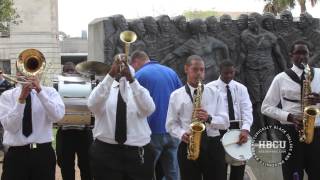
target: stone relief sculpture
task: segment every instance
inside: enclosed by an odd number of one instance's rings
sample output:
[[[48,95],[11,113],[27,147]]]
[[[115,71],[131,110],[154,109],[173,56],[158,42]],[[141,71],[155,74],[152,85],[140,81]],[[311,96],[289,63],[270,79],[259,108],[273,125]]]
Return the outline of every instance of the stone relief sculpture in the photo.
[[[104,20],[104,47],[105,63],[112,64],[112,58],[115,54],[123,51],[123,45],[119,38],[120,32],[129,29],[137,33],[138,39],[131,46],[131,53],[135,50],[143,50],[147,52],[150,58],[158,60],[162,64],[169,66],[174,69],[183,81],[185,80],[184,67],[185,60],[189,55],[196,54],[202,56],[205,61],[206,73],[205,82],[209,82],[218,78],[218,66],[220,62],[226,59],[230,59],[236,64],[237,70],[237,80],[241,81],[247,86],[253,104],[254,114],[254,126],[253,131],[264,126],[265,118],[261,116],[260,109],[261,103],[267,91],[272,80],[276,74],[291,66],[289,52],[292,42],[299,39],[305,39],[311,43],[312,53],[311,63],[315,66],[320,66],[320,41],[319,20],[314,18],[308,13],[301,14],[299,22],[293,22],[293,18],[291,12],[286,10],[280,13],[280,19],[269,13],[261,15],[257,13],[248,14],[241,14],[236,20],[232,20],[230,16],[226,14],[218,18],[214,16],[210,16],[204,20],[198,19],[187,21],[186,17],[182,16],[178,16],[171,18],[167,15],[162,15],[156,18],[149,16],[137,19],[127,20],[121,15],[115,15]]]
[[[177,48],[171,53],[166,56],[164,60],[165,64],[170,64],[176,62],[177,58],[181,58],[185,59],[189,56],[195,54],[200,55],[204,59],[206,71],[205,82],[209,82],[218,78],[218,68],[219,62],[229,58],[229,54],[228,49],[226,44],[219,40],[213,37],[207,35],[207,26],[203,20],[199,19],[195,19],[190,21],[189,27],[192,34],[191,38],[184,43],[184,44]]]
[[[237,34],[233,31],[232,24],[233,23],[230,15],[225,14],[220,17],[220,21],[221,31],[222,32],[218,33],[217,38],[225,43],[228,47],[230,59],[233,63],[237,65],[239,62],[238,58],[240,53],[240,35]]]
[[[205,20],[205,22],[207,26],[207,34],[212,37],[216,37],[220,30],[219,25],[219,23],[216,17],[214,16],[209,16],[211,17],[207,17]]]
[[[142,19],[136,19],[130,22],[129,23],[129,29],[133,31],[137,34],[137,39],[130,47],[130,51],[132,52],[137,50],[141,50],[145,51],[146,50],[146,46],[143,40],[142,39],[144,36],[146,32]]]
[[[157,18],[157,20],[158,26],[160,30],[159,38],[158,43],[159,43],[158,54],[158,60],[161,62],[165,56],[171,52],[175,47],[175,41],[174,26],[171,21],[170,17],[167,15],[162,15]]]
[[[180,15],[173,18],[173,22],[175,26],[175,48],[179,47],[181,45],[185,42],[190,38],[190,33],[188,28],[188,24],[185,16]]]
[[[241,60],[245,76],[244,82],[248,89],[253,105],[253,111],[255,119],[253,126],[256,130],[265,126],[265,122],[261,114],[261,104],[270,85],[276,73],[275,70],[275,62],[279,63],[282,70],[286,67],[285,61],[281,53],[279,45],[277,43],[277,38],[271,33],[265,30],[260,27],[260,16],[254,13],[251,13],[248,18],[248,29],[243,31],[241,35],[241,51],[243,59]]]
[[[148,54],[150,58],[157,59],[159,58],[158,53],[158,45],[159,33],[158,26],[155,19],[153,17],[149,16],[148,16],[143,19],[144,26],[146,30],[145,37],[144,35],[143,40],[145,43],[146,47],[146,51]]]
[[[320,63],[320,31],[313,26],[314,24],[314,20],[312,16],[308,13],[306,12],[300,15],[300,27],[306,40],[310,42],[312,51],[310,62],[313,65],[319,67]]]
[[[113,25],[115,31],[111,34],[105,37],[105,49],[106,61],[108,61],[112,63],[113,56],[124,51],[124,47],[123,44],[120,39],[119,36],[122,31],[128,30],[128,24],[126,20],[123,15],[115,15],[110,19],[112,19]]]

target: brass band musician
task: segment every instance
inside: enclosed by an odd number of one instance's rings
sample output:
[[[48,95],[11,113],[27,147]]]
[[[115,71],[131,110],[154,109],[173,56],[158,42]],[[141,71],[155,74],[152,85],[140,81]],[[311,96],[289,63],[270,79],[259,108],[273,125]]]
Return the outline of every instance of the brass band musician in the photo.
[[[155,105],[148,91],[140,85],[138,81],[134,79],[134,71],[125,61],[125,56],[121,55],[116,55],[110,71],[89,96],[88,103],[89,109],[94,113],[95,119],[95,126],[93,130],[93,135],[95,139],[90,149],[91,167],[94,180],[151,180],[153,176],[153,157],[150,144],[149,145],[151,132],[146,118],[155,111]]]
[[[185,66],[185,72],[187,75],[187,84],[173,92],[170,97],[166,125],[167,131],[174,137],[179,138],[181,142],[178,149],[178,159],[180,170],[181,180],[208,180],[217,179],[222,180],[226,179],[224,150],[220,140],[220,136],[219,129],[227,129],[229,125],[227,110],[225,108],[224,101],[216,88],[205,86],[199,89],[203,89],[201,102],[196,103],[200,103],[200,107],[196,109],[193,108],[193,100],[198,92],[194,91],[198,88],[199,78],[203,80],[205,73],[205,68],[203,59],[199,56],[193,55],[187,58]],[[190,142],[190,135],[192,138],[192,133],[189,127],[193,115],[194,114],[197,119],[206,124],[206,129],[202,133],[201,142],[194,142],[196,143],[200,143],[200,153],[198,158],[194,160],[190,160],[187,158],[189,147],[193,145]]]
[[[285,71],[277,75],[274,79],[263,102],[261,109],[262,113],[281,122],[282,126],[288,133],[292,139],[293,147],[292,153],[290,157],[282,166],[282,171],[284,180],[292,180],[295,173],[299,175],[299,179],[303,179],[305,169],[309,180],[314,180],[319,179],[320,175],[318,164],[320,161],[320,120],[319,116],[316,117],[314,127],[309,127],[312,131],[314,128],[314,134],[313,141],[309,144],[300,141],[299,132],[304,128],[303,121],[305,114],[302,110],[303,105],[306,100],[309,105],[318,105],[317,108],[319,108],[320,98],[319,99],[320,85],[320,68],[311,68],[311,75],[307,76],[312,80],[306,86],[302,84],[306,79],[306,74],[305,72],[310,55],[308,43],[300,40],[293,43],[289,54],[293,64],[292,68]],[[306,88],[311,88],[311,93],[304,93]],[[287,139],[286,146],[288,151],[289,142]],[[277,105],[281,103],[281,108]]]

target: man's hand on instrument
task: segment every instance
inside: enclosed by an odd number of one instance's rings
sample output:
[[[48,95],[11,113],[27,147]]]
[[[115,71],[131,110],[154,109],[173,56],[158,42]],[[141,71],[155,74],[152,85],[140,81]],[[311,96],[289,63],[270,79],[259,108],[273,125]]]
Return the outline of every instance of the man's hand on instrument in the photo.
[[[33,89],[34,89],[38,92],[36,93],[40,93],[41,89],[40,81],[38,77],[39,76],[35,76],[31,77],[28,77],[27,80],[30,81],[31,84]]]
[[[196,117],[199,118],[204,124],[207,120],[208,122],[209,116],[209,115],[206,110],[202,109],[203,108],[200,108],[196,109]]]
[[[119,54],[115,56],[114,59],[113,63],[110,70],[108,74],[112,77],[115,78],[116,78],[116,77],[120,72],[120,67],[122,63],[123,57],[121,54]]]
[[[249,131],[245,129],[242,129],[240,134],[239,137],[239,141],[236,143],[240,145],[247,142],[249,134]]]
[[[305,97],[307,99],[309,104],[313,105],[317,105],[315,104],[320,103],[320,94],[314,92],[309,94]]]
[[[188,144],[189,142],[190,134],[191,133],[187,132],[183,134],[181,138],[182,141]]]
[[[298,115],[289,114],[287,120],[289,122],[293,123],[296,129],[297,130],[301,130],[303,127],[302,120],[303,116],[302,114]]]
[[[126,77],[127,81],[129,81],[129,83],[131,83],[135,80],[134,79],[132,75],[128,64],[126,62],[125,65],[121,73],[121,77],[122,76]]]

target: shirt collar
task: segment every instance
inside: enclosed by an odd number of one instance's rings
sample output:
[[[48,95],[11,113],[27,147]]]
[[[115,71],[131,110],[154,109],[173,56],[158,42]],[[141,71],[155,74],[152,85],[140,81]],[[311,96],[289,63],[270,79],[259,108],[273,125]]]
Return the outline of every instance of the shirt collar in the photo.
[[[228,85],[231,89],[234,84],[234,80],[231,80],[227,85],[223,80],[222,82],[221,77],[220,75],[217,81],[219,86],[227,87],[226,86]]]
[[[191,94],[193,95],[194,91],[196,88],[192,87],[189,83],[186,84],[189,86]]]
[[[293,64],[292,68],[291,68],[300,78],[301,74],[302,76],[303,70],[298,67],[297,66]]]
[[[146,66],[152,64],[159,64],[159,62],[155,60],[151,59],[150,60],[149,62],[144,64],[140,69],[141,69]]]

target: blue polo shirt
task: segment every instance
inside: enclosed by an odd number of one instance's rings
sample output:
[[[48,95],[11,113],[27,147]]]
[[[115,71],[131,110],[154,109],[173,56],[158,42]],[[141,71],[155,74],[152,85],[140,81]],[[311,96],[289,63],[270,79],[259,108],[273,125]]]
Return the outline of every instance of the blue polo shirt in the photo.
[[[173,91],[181,87],[182,84],[177,74],[171,68],[164,66],[160,64],[155,60],[151,60],[150,62],[145,64],[136,72],[135,76],[136,78],[142,86],[149,90],[151,96],[156,106],[156,110],[152,115],[148,117],[148,122],[153,134],[163,134],[167,132],[165,128],[167,112],[170,95]]]

